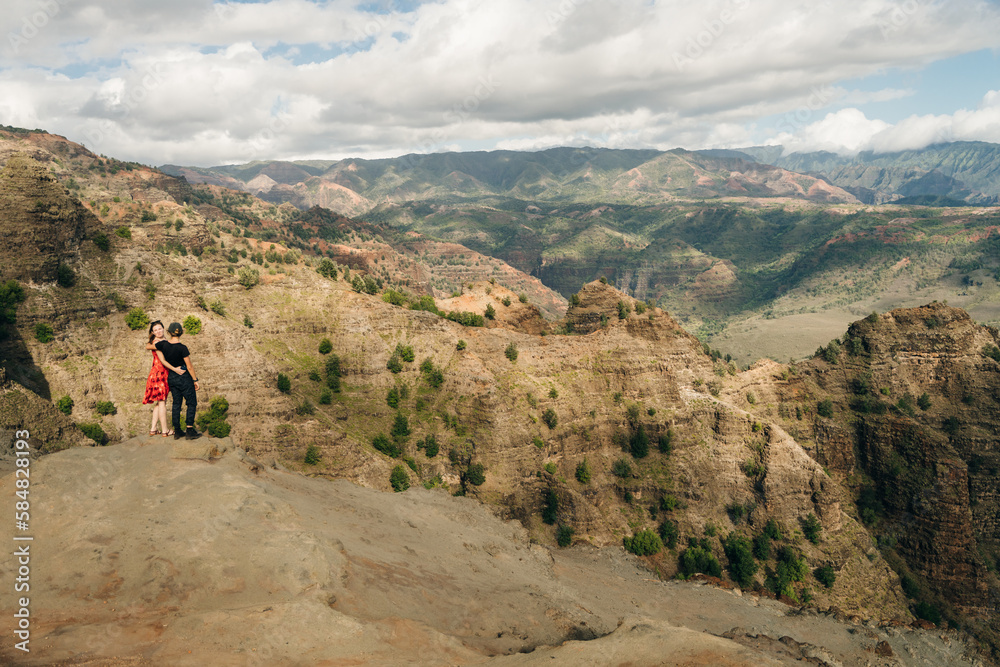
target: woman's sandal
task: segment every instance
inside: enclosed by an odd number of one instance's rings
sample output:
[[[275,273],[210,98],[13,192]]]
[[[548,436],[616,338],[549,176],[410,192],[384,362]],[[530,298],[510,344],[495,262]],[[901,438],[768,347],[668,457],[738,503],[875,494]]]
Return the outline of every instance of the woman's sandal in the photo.
[[[167,432],[162,434],[163,437],[173,436],[174,432],[172,429]]]
[[[159,431],[157,430],[150,430],[149,435],[152,436],[159,434]]]

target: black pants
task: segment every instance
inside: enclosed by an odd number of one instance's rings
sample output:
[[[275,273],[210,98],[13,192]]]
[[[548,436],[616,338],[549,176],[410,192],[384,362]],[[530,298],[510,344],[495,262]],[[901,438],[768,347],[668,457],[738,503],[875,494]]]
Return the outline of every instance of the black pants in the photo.
[[[168,371],[168,385],[172,398],[172,424],[175,432],[181,432],[180,415],[182,400],[186,401],[186,426],[193,428],[195,424],[197,401],[197,396],[194,384],[187,372],[181,375]]]

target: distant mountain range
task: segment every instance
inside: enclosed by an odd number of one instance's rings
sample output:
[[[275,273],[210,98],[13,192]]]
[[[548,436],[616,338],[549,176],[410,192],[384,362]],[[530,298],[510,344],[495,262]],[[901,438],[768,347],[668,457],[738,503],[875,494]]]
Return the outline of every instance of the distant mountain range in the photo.
[[[273,203],[289,202],[303,210],[316,204],[347,215],[359,215],[387,202],[501,197],[530,201],[653,204],[682,199],[692,200],[728,197],[789,197],[823,203],[897,203],[943,206],[996,204],[1000,199],[1000,145],[981,142],[959,142],[890,154],[861,153],[851,158],[827,152],[785,154],[782,146],[759,146],[732,150],[672,151],[559,148],[536,152],[502,151],[405,155],[397,158],[255,162],[206,168],[165,165],[160,169],[169,174],[184,177],[191,183],[208,183],[246,191]]]
[[[357,215],[384,203],[426,200],[499,198],[555,202],[595,202],[625,204],[655,204],[680,199],[715,199],[721,197],[789,197],[823,203],[854,203],[855,197],[821,177],[799,174],[760,162],[750,156],[727,157],[677,149],[669,151],[560,148],[537,152],[500,151],[414,155],[378,160],[350,159],[334,161],[263,162],[207,168],[166,165],[160,168],[168,174],[185,177],[190,183],[209,183],[243,190],[274,203],[290,202],[303,210],[317,204],[347,215]]]
[[[760,146],[727,151],[706,151],[711,155],[743,158],[781,167],[788,170],[824,178],[849,192],[865,203],[876,204],[894,202],[939,205],[953,205],[961,203],[985,205],[996,204],[1000,199],[1000,145],[983,142],[956,142],[933,145],[919,150],[877,154],[867,151],[850,158],[828,152],[792,153],[784,155],[782,146]]]

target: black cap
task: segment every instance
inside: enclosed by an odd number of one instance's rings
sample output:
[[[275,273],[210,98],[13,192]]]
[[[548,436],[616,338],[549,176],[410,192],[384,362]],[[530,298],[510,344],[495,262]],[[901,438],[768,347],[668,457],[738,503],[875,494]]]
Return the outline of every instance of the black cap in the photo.
[[[183,328],[180,323],[174,322],[167,327],[167,331],[173,336],[179,336],[183,334]]]

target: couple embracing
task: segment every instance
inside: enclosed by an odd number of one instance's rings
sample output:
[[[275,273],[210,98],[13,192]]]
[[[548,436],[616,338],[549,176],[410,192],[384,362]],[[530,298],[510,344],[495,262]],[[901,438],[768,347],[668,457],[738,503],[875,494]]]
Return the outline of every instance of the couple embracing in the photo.
[[[147,380],[143,404],[154,404],[150,435],[157,435],[156,423],[159,419],[164,437],[172,435],[176,439],[183,437],[193,440],[202,436],[195,428],[195,417],[199,384],[190,357],[189,349],[180,341],[184,329],[178,322],[171,323],[166,330],[170,337],[166,338],[162,322],[157,320],[150,325],[148,342],[144,347],[153,353],[153,365]],[[165,401],[168,391],[172,397],[172,430],[167,430]],[[186,432],[181,430],[180,415],[182,399],[186,404]]]

